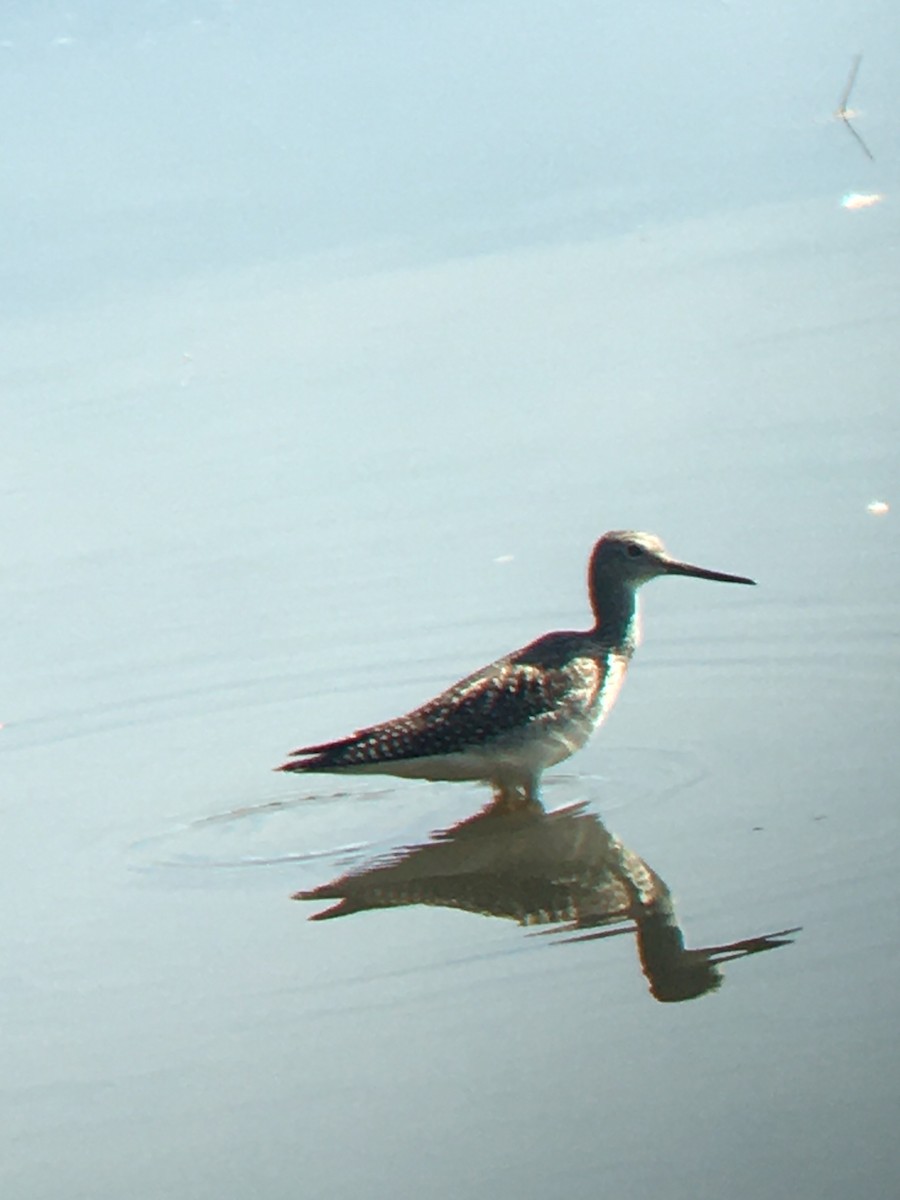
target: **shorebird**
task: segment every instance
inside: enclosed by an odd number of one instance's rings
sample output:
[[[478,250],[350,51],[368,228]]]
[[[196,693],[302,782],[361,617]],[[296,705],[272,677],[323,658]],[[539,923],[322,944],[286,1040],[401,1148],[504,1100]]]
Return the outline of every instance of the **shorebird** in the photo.
[[[492,785],[497,803],[513,805],[538,803],[541,773],[582,748],[612,708],[639,639],[638,590],[646,582],[660,575],[678,575],[751,586],[755,580],[690,565],[671,557],[658,537],[640,531],[608,531],[594,546],[588,566],[588,590],[595,623],[586,631],[552,632],[470,674],[409,714],[358,730],[345,738],[295,749],[278,770],[303,773],[380,774],[437,781],[481,781]]]

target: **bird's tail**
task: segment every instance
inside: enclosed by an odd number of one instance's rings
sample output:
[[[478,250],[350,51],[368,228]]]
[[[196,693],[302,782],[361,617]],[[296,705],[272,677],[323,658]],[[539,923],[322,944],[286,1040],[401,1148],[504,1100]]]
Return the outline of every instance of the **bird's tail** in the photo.
[[[335,741],[298,748],[290,752],[287,760],[275,768],[276,771],[291,772],[305,772],[328,771],[347,765],[344,760],[344,753],[354,742],[356,738],[346,738]]]

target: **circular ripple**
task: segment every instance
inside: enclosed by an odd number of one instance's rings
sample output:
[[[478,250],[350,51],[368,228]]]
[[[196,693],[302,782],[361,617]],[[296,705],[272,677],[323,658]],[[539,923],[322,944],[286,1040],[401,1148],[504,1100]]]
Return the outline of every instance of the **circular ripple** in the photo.
[[[290,798],[272,794],[242,806],[212,813],[140,839],[130,847],[133,868],[171,877],[173,871],[196,873],[283,867],[319,875],[324,870],[345,869],[379,854],[426,841],[432,834],[472,815],[490,801],[489,789],[477,785],[391,780],[376,785],[357,779],[351,785],[332,790],[307,790]],[[544,801],[549,810],[586,800],[604,817],[627,806],[663,801],[701,779],[704,773],[697,757],[689,753],[634,748],[608,753],[605,772],[600,775],[551,774],[543,780]]]

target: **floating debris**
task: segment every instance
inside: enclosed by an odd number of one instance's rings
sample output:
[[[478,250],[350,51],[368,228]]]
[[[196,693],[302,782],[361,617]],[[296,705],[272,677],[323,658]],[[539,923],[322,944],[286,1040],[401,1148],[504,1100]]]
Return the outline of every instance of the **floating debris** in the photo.
[[[886,515],[890,510],[890,506],[886,501],[880,500],[872,500],[867,506],[867,511],[870,515],[881,516]]]
[[[858,54],[854,58],[849,76],[840,100],[839,105],[834,115],[841,121],[856,140],[865,154],[873,162],[874,156],[865,141],[851,122],[855,118],[861,115],[860,111],[848,107],[849,98],[855,83],[862,59],[862,54]]]

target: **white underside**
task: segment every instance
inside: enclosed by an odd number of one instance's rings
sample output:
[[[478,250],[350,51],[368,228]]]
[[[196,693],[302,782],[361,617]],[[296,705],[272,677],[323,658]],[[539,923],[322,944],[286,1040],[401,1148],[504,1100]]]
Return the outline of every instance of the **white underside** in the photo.
[[[586,743],[596,724],[592,721],[576,727],[569,725],[564,736],[559,730],[552,729],[536,734],[530,730],[528,737],[514,736],[494,741],[481,748],[474,748],[456,753],[334,768],[328,773],[353,774],[386,774],[403,778],[425,779],[435,781],[483,781],[499,785],[526,786],[536,780],[544,770],[567,758]]]

